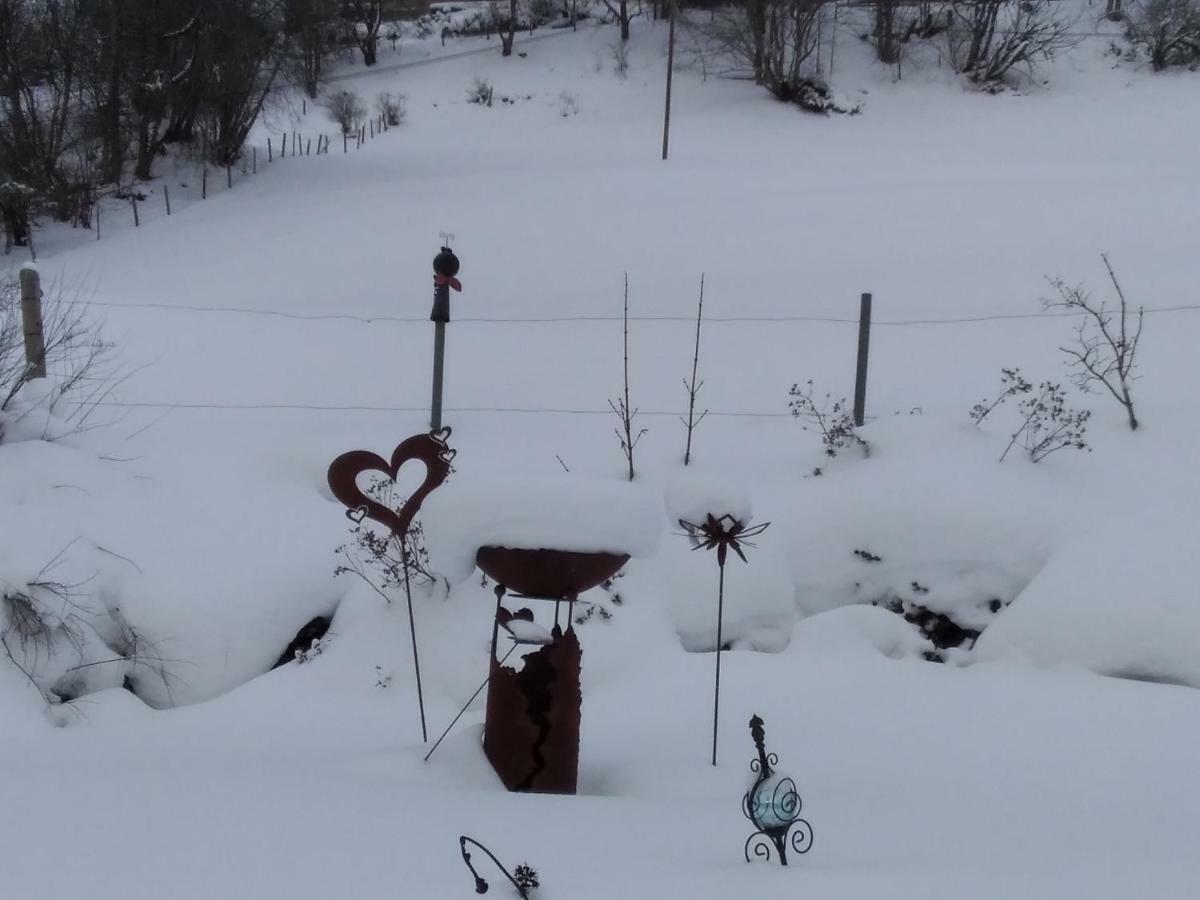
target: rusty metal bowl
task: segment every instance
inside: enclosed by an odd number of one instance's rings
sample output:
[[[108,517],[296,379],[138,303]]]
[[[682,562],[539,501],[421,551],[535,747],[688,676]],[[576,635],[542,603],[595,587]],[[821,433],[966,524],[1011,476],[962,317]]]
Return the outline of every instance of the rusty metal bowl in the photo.
[[[477,549],[476,564],[485,574],[509,590],[532,598],[569,599],[597,586],[617,574],[629,559],[629,555],[603,552],[584,552],[547,549],[518,549],[495,546],[487,546]]]

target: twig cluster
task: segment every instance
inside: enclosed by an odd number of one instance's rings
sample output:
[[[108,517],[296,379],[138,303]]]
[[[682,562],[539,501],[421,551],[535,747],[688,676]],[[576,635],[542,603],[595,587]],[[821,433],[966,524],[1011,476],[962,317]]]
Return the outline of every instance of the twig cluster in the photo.
[[[647,433],[647,429],[643,428],[635,430],[634,423],[638,410],[631,406],[629,375],[629,293],[628,274],[624,280],[624,338],[623,367],[624,381],[623,396],[616,400],[608,399],[609,406],[620,421],[620,426],[614,429],[627,462],[629,482],[635,479],[634,450],[642,437]]]
[[[335,568],[335,575],[352,574],[360,578],[390,605],[391,600],[388,591],[404,589],[405,583],[405,565],[410,580],[422,585],[435,583],[439,578],[432,570],[421,523],[413,521],[404,538],[390,531],[383,533],[363,523],[358,523],[351,529],[352,541],[334,550],[344,561]],[[372,498],[386,505],[392,505],[393,481],[377,477],[365,493]]]
[[[869,456],[870,448],[868,442],[857,433],[851,406],[845,398],[834,400],[831,394],[826,393],[820,404],[814,397],[814,383],[811,379],[803,385],[794,384],[788,393],[791,398],[788,405],[794,417],[805,421],[804,430],[814,428],[819,432],[826,456],[832,459],[849,446],[858,446],[863,450],[864,456]],[[820,474],[821,470],[817,469],[814,474]]]
[[[1050,280],[1057,294],[1054,298],[1043,299],[1043,306],[1048,310],[1055,309],[1081,313],[1083,317],[1076,329],[1076,340],[1074,346],[1060,347],[1074,371],[1073,380],[1082,391],[1090,392],[1101,388],[1113,397],[1124,409],[1131,430],[1137,430],[1140,424],[1135,412],[1131,386],[1136,377],[1136,357],[1144,321],[1143,307],[1132,310],[1106,254],[1102,254],[1102,259],[1118,298],[1118,310],[1111,310],[1104,301],[1096,302],[1082,286],[1069,286],[1060,277]]]

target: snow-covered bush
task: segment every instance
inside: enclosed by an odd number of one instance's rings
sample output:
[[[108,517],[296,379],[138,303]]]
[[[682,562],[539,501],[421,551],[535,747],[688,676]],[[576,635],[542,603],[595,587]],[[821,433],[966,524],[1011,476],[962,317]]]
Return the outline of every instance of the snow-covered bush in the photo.
[[[1072,45],[1069,23],[1057,17],[1052,10],[1051,0],[983,0],[970,4],[952,4],[951,27],[947,30],[950,58],[956,70],[979,85],[992,86],[1002,83],[1014,68],[1023,67],[1030,71],[1039,60],[1050,60],[1059,51]]]
[[[772,86],[772,92],[780,101],[793,104],[807,111],[825,115],[836,113],[853,115],[858,113],[862,107],[858,104],[849,102],[833,93],[825,82],[816,78],[799,77],[780,80]]]
[[[982,401],[971,409],[970,416],[978,426],[1008,400],[1018,396],[1024,397],[1017,405],[1016,426],[1000,458],[1002,462],[1014,447],[1020,444],[1033,462],[1038,462],[1061,449],[1090,450],[1086,442],[1087,424],[1091,414],[1089,410],[1077,410],[1067,405],[1065,392],[1061,385],[1047,381],[1041,383],[1036,388],[1020,374],[1019,368],[1002,369],[1001,388],[995,399]]]
[[[347,135],[357,133],[367,115],[367,107],[359,95],[345,88],[330,95],[326,101],[326,109],[330,117],[340,128],[343,134]]]
[[[565,90],[560,93],[558,100],[558,108],[560,116],[565,118],[579,114],[579,109],[578,104],[574,96]]]
[[[467,91],[467,98],[469,103],[488,106],[492,106],[493,100],[494,88],[489,81],[476,75]]]
[[[629,70],[630,64],[627,44],[623,41],[618,41],[611,45],[610,52],[613,62],[614,75],[623,80],[627,77]]]
[[[1200,2],[1196,0],[1139,0],[1128,13],[1127,36],[1134,48],[1144,53],[1156,71],[1172,66],[1185,66],[1200,63]]]
[[[389,92],[381,92],[377,97],[377,110],[389,127],[399,126],[403,121],[406,115],[406,96],[402,94],[396,94]]]
[[[859,446],[868,457],[871,445],[857,433],[850,406],[845,398],[835,400],[828,392],[820,403],[813,397],[814,385],[810,379],[805,385],[794,384],[789,392],[789,404],[793,417],[802,420],[804,430],[814,429],[819,433],[824,449],[825,455],[831,459],[836,458],[841,451],[851,446]],[[819,467],[813,474],[821,474]]]
[[[812,75],[807,63],[817,46],[817,23],[822,7],[820,0],[764,0],[756,4],[722,6],[714,10],[707,20],[696,19],[692,24],[707,51],[726,60],[735,73],[751,77],[781,99],[791,102],[799,92],[799,86]]]

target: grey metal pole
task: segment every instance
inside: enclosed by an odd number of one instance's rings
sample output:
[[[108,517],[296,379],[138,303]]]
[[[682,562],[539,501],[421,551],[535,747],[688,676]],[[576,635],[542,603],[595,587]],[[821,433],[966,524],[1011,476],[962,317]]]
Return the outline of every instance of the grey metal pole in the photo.
[[[434,355],[431,412],[430,422],[433,431],[441,430],[445,343],[445,322],[438,320],[435,324]],[[437,302],[448,304],[448,286],[442,286],[434,289],[443,295]]]
[[[435,336],[430,425],[433,431],[442,429],[442,406],[443,392],[446,324],[450,322],[450,289],[461,290],[461,284],[456,277],[461,263],[449,247],[443,246],[433,262],[434,278],[434,300],[430,319],[435,323]]]
[[[854,402],[854,422],[857,427],[861,427],[864,423],[865,415],[865,400],[867,376],[872,298],[871,293],[862,293],[861,298],[856,375]]]

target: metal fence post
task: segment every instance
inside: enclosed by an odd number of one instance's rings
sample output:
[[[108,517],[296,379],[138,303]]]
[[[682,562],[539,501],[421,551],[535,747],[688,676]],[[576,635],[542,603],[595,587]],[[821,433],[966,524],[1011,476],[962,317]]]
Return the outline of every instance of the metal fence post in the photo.
[[[872,297],[872,293],[862,293],[861,298],[854,403],[854,422],[857,427],[861,427],[864,423],[865,417],[865,401],[867,377]]]
[[[430,421],[432,430],[437,431],[442,428],[442,406],[444,375],[445,337],[446,324],[450,321],[450,287],[460,292],[461,284],[456,277],[460,267],[460,261],[450,248],[444,246],[433,261],[434,277],[434,302],[430,318],[435,325],[433,377],[432,382],[431,417]]]

